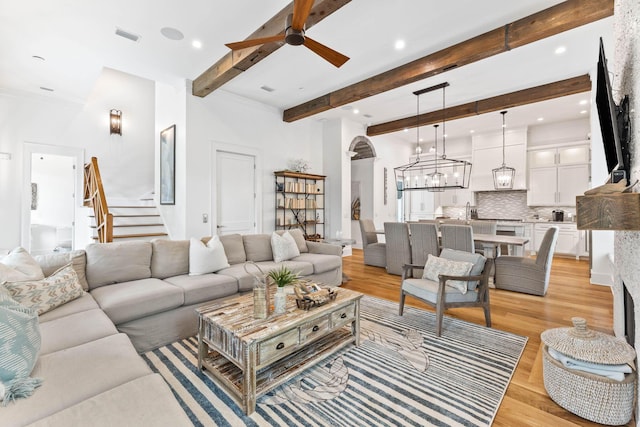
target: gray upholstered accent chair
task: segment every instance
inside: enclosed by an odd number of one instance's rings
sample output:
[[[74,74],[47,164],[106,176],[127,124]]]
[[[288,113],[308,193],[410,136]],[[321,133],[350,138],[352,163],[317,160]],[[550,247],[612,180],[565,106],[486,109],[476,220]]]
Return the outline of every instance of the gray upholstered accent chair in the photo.
[[[468,225],[448,224],[440,224],[441,240],[441,246],[444,250],[446,248],[474,253],[475,251],[475,247],[473,239],[473,232],[472,227]]]
[[[364,259],[364,264],[379,267],[386,267],[386,244],[378,242],[374,224],[371,219],[359,219],[363,245]]]
[[[502,289],[542,296],[546,295],[548,287],[553,257],[558,234],[558,227],[550,227],[545,234],[537,255],[536,259],[526,257],[508,256],[501,256],[496,258],[495,267],[495,288]]]
[[[412,264],[424,266],[427,260],[428,255],[439,256],[440,251],[437,227],[436,223],[426,223],[421,222],[417,223],[410,223],[409,226],[410,234],[411,254]],[[422,269],[413,272],[417,275],[422,275]]]
[[[386,249],[386,269],[388,274],[401,275],[402,273],[404,264],[411,264],[412,257],[409,236],[409,231],[408,224],[403,222],[384,222]]]
[[[474,234],[484,234],[497,235],[497,221],[472,220],[468,223],[472,228]],[[484,251],[482,243],[478,242],[475,242],[474,245],[476,253],[480,253],[484,255]],[[496,254],[500,255],[500,248],[498,244]]]
[[[491,327],[489,284],[489,279],[493,263],[492,259],[488,259],[479,254],[474,254],[467,252],[448,249],[443,249],[439,257],[453,261],[464,261],[474,263],[468,276],[455,276],[439,275],[439,281],[435,281],[413,276],[415,269],[425,265],[405,265],[401,285],[399,308],[399,314],[403,315],[404,302],[407,295],[414,297],[436,308],[436,336],[441,336],[442,330],[442,322],[445,310],[449,308],[460,307],[483,307],[487,327]],[[459,290],[446,284],[447,280],[461,280],[467,283],[467,290],[464,294]]]

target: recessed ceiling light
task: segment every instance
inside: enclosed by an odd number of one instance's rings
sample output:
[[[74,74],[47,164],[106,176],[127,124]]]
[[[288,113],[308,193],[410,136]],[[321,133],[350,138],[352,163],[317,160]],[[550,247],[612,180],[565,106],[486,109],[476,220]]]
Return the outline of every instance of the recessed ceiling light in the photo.
[[[471,133],[474,133],[476,131],[472,129],[473,130],[468,131]]]
[[[586,114],[587,112],[587,110],[584,110],[580,111],[580,114]]]
[[[397,39],[394,45],[394,48],[397,50],[402,50],[405,48],[406,44],[404,40],[400,39],[398,41]]]
[[[179,30],[175,28],[169,27],[163,27],[160,31],[162,35],[171,40],[176,40],[174,41],[182,40],[184,37],[183,33]]]
[[[566,47],[564,46],[560,46],[555,49],[555,54],[558,55],[564,54],[566,51]]]
[[[540,121],[544,121],[544,118],[543,117],[539,117],[538,119],[537,117],[537,121],[542,122]]]
[[[579,104],[580,105],[585,105],[589,102],[585,99],[584,99],[580,101]]]
[[[194,47],[196,49],[201,49],[202,47],[202,42],[199,40],[193,40],[192,43],[192,47]]]
[[[32,55],[32,58],[35,59],[42,61],[45,61],[45,58],[42,57],[37,55]]]
[[[359,114],[359,110],[357,109],[353,109],[353,113],[355,114]]]
[[[419,138],[419,142],[423,142],[425,140],[423,138]]]
[[[403,130],[405,133],[408,132],[408,128],[404,128]]]

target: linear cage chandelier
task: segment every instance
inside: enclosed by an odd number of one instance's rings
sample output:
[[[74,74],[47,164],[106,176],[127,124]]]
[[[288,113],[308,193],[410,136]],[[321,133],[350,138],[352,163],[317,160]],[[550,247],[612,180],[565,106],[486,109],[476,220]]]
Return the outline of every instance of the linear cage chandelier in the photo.
[[[407,164],[394,168],[395,177],[398,191],[413,191],[417,190],[439,192],[449,189],[464,189],[469,187],[472,164],[468,161],[446,158],[445,112],[445,88],[450,84],[446,82],[441,84],[417,91],[412,93],[417,96],[416,130],[417,128],[416,156],[415,160]],[[421,158],[422,150],[420,143],[420,94],[442,89],[443,104],[442,111],[442,153],[438,153],[438,124],[434,124],[435,134],[435,152]]]

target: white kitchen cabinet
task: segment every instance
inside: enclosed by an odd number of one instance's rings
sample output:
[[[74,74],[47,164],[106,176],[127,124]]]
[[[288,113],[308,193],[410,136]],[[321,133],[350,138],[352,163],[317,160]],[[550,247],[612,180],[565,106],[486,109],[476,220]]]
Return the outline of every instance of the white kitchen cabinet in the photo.
[[[534,226],[534,246],[536,253],[538,252],[546,231],[551,227],[555,226],[559,228],[555,252],[556,254],[565,255],[569,255],[577,257],[589,255],[585,240],[581,236],[582,231],[578,230],[575,223],[536,223]]]
[[[582,145],[532,150],[528,152],[529,166],[529,190],[527,196],[528,206],[575,206],[575,197],[584,193],[589,187],[590,177],[589,146],[583,143]]]
[[[472,190],[468,189],[453,189],[449,190],[446,190],[442,192],[435,193],[435,206],[465,206],[467,202],[471,205],[475,205],[474,194]]]
[[[474,191],[495,191],[492,170],[501,166],[503,158],[502,133],[495,133],[475,135],[472,139],[472,168],[470,188]],[[527,159],[527,135],[526,128],[507,131],[505,137],[505,165],[516,169],[515,179],[513,189],[527,190],[527,177],[526,173]]]
[[[410,211],[408,217],[411,221],[422,219],[432,219],[434,216],[434,193],[426,191],[404,191],[404,197],[408,197],[410,201],[409,205],[410,207]]]

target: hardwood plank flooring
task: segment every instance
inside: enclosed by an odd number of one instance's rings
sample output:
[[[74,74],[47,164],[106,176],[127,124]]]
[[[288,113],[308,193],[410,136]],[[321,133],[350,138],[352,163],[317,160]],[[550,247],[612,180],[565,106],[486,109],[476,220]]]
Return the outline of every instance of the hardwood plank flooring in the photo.
[[[525,336],[529,339],[500,408],[494,421],[494,426],[559,426],[597,426],[601,425],[581,418],[565,410],[550,399],[544,388],[542,370],[542,346],[540,335],[543,331],[552,328],[571,326],[571,318],[576,316],[586,318],[589,328],[613,335],[613,298],[609,287],[589,284],[589,261],[555,257],[553,261],[548,294],[542,297],[495,289],[490,290],[492,326],[497,329]],[[398,302],[399,297],[400,277],[386,273],[385,269],[364,265],[362,251],[354,248],[353,255],[343,258],[343,271],[351,280],[341,286],[372,296]],[[481,308],[459,308],[448,310],[445,315],[484,325],[484,316]],[[407,296],[406,304],[434,311],[427,305]],[[632,419],[626,426],[635,425]]]

